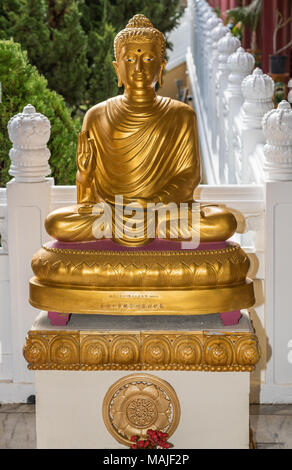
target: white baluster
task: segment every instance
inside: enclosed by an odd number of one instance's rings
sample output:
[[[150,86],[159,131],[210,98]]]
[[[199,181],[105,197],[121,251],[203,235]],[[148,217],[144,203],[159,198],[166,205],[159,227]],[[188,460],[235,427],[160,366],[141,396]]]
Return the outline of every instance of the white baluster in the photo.
[[[211,18],[207,21],[206,29],[208,32],[206,40],[206,52],[207,56],[206,58],[207,68],[205,73],[206,79],[206,101],[207,113],[210,120],[211,120],[212,108],[211,94],[212,90],[212,71],[213,63],[212,59],[213,53],[213,40],[212,33],[218,25],[222,25],[222,21],[213,11]]]
[[[229,32],[222,38],[221,38],[218,44],[219,60],[218,71],[216,79],[216,83],[218,91],[217,108],[217,113],[219,121],[219,174],[220,182],[227,182],[227,174],[226,170],[227,166],[226,157],[226,149],[224,131],[224,120],[223,97],[224,92],[227,86],[228,76],[230,71],[227,62],[229,57],[240,45],[239,39],[233,36],[231,32]]]
[[[225,123],[225,129],[226,145],[228,168],[228,183],[236,183],[233,144],[232,146],[233,138],[233,125],[235,117],[238,114],[243,103],[243,97],[241,87],[242,82],[245,77],[251,73],[254,67],[255,61],[254,57],[248,53],[241,47],[239,47],[236,52],[230,55],[227,62],[230,72],[227,87],[224,93],[223,102],[223,109],[226,110]]]
[[[50,153],[46,146],[50,136],[50,123],[46,117],[36,112],[33,106],[29,105],[24,108],[23,112],[13,117],[9,122],[8,126],[9,136],[13,144],[10,154],[11,161],[10,174],[16,177],[6,185],[7,197],[8,223],[8,241],[12,322],[13,340],[13,369],[15,382],[33,382],[32,372],[28,371],[22,354],[22,350],[26,334],[30,328],[38,312],[28,302],[28,285],[32,272],[30,265],[32,257],[42,244],[49,238],[44,229],[43,222],[49,210],[51,180],[44,177],[50,173],[48,162]]]
[[[238,119],[236,119],[240,133],[241,147],[241,183],[251,182],[249,173],[251,166],[250,158],[255,149],[258,144],[264,144],[265,140],[262,127],[262,120],[265,113],[274,108],[273,98],[274,88],[274,83],[271,77],[263,73],[261,69],[256,68],[252,74],[244,78],[241,85],[244,101]]]
[[[194,45],[194,55],[193,59],[195,64],[197,80],[198,86],[199,84],[199,80],[200,60],[200,17],[201,11],[200,13],[201,5],[201,0],[196,0],[195,3],[195,19],[196,21],[194,27],[195,40]]]
[[[194,0],[188,0],[189,16],[188,18],[190,26],[190,47],[193,57],[195,53],[195,47],[196,27],[196,4]]]
[[[214,29],[211,33],[212,43],[212,51],[210,61],[210,75],[211,91],[210,95],[211,111],[211,115],[210,119],[212,131],[212,148],[215,156],[218,154],[218,129],[219,129],[216,104],[217,102],[217,96],[218,90],[216,84],[216,79],[218,71],[219,56],[218,47],[218,43],[222,37],[223,37],[230,31],[229,28],[225,27],[222,20]],[[219,162],[218,164],[218,173],[219,171]]]
[[[208,26],[208,22],[215,15],[210,6],[209,5],[205,12],[202,18],[202,37],[201,41],[203,58],[202,81],[202,93],[204,108],[207,113],[207,109],[208,89],[207,87],[208,83],[208,62],[210,59],[210,55],[208,47],[208,38],[210,35],[210,30]]]
[[[290,104],[284,100],[278,104],[278,109],[274,109],[265,114],[263,121],[263,130],[266,140],[266,144],[264,148],[265,161],[264,168],[266,181],[292,181],[292,112]]]
[[[198,6],[199,6],[199,12],[198,16],[199,24],[198,22],[199,29],[198,27],[197,44],[197,51],[196,51],[198,58],[197,70],[198,78],[199,85],[201,94],[203,95],[203,87],[204,65],[204,42],[203,44],[204,38],[204,30],[205,14],[208,13],[208,6],[205,1],[201,1]]]
[[[50,135],[50,122],[45,116],[37,112],[33,106],[27,105],[23,110],[23,112],[18,114],[11,118],[8,124],[8,129],[9,137],[13,144],[13,146],[9,153],[11,161],[11,165],[9,170],[9,174],[15,177],[16,182],[34,182],[43,181],[46,176],[50,174],[50,169],[48,162],[50,156],[50,152],[47,145]]]

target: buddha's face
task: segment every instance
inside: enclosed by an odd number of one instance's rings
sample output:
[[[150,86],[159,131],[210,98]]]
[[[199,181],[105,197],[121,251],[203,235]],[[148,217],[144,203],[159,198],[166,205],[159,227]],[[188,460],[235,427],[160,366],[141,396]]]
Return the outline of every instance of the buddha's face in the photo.
[[[130,42],[126,44],[121,48],[118,61],[113,63],[117,73],[120,84],[121,82],[127,88],[138,89],[149,88],[153,88],[161,76],[166,63],[165,61],[161,62],[160,51],[156,44],[150,41],[146,42]]]

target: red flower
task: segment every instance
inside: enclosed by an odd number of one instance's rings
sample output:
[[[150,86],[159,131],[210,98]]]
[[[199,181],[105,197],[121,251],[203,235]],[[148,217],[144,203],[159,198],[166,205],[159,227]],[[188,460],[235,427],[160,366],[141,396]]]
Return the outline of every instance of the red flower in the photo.
[[[172,446],[167,442],[167,433],[162,432],[157,430],[149,429],[148,428],[147,433],[148,439],[144,440],[140,439],[138,442],[139,436],[135,435],[130,437],[130,441],[135,443],[130,446],[132,449],[136,449],[149,448],[154,449],[159,447],[167,449],[168,449]]]
[[[170,444],[166,442],[160,442],[159,445],[163,448],[167,449],[170,448]]]

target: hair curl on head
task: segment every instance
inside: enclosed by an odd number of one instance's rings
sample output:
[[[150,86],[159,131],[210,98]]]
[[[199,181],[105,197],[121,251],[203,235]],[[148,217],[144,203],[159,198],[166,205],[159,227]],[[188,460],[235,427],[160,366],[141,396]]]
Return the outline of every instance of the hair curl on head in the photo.
[[[114,50],[116,59],[118,60],[120,51],[123,45],[130,42],[135,42],[146,40],[150,40],[155,42],[160,48],[161,52],[160,57],[162,62],[164,59],[165,54],[166,44],[165,38],[163,34],[153,26],[149,19],[142,14],[139,14],[130,19],[125,29],[121,30],[116,36],[114,42]]]

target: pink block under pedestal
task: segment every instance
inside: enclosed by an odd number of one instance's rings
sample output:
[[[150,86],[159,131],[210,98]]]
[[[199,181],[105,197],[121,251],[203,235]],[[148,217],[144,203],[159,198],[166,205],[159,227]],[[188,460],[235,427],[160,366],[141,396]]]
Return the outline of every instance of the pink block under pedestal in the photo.
[[[220,317],[223,324],[223,326],[230,326],[238,324],[239,321],[241,317],[241,312],[238,310],[235,311],[220,313]],[[52,326],[66,326],[70,319],[71,314],[63,314],[56,312],[48,312],[48,317]]]
[[[66,314],[55,312],[50,312],[49,310],[48,315],[48,317],[50,321],[51,325],[56,326],[66,326],[69,321],[71,314]]]
[[[221,313],[220,314],[221,320],[224,326],[230,326],[238,324],[239,321],[241,317],[241,313],[240,310],[237,310],[233,311]]]

